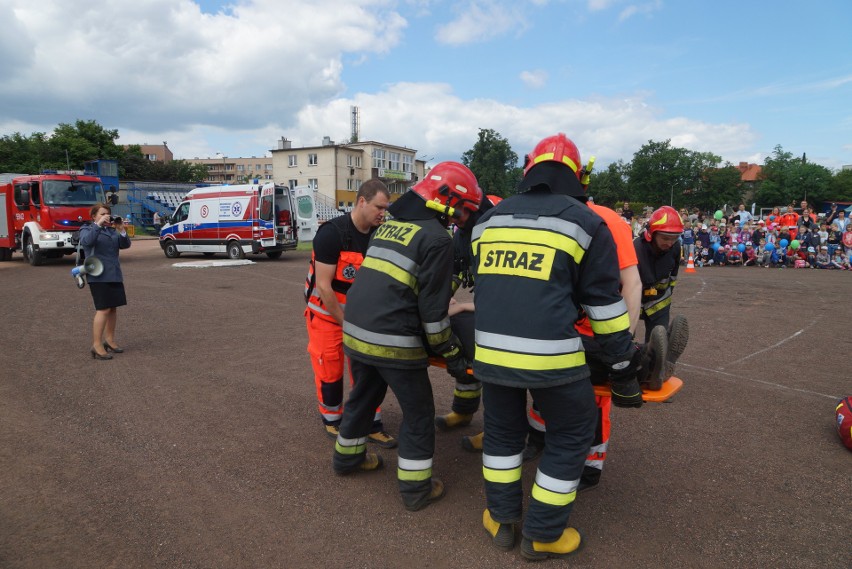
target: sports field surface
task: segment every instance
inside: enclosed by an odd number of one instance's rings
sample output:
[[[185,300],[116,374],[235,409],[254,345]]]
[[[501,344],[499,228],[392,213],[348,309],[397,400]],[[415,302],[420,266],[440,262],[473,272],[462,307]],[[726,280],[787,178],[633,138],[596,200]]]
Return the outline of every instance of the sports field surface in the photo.
[[[78,291],[70,275],[71,257],[39,268],[26,265],[19,255],[0,266],[4,293],[0,390],[0,568],[190,567],[195,568],[418,568],[529,567],[517,550],[507,553],[495,549],[481,524],[484,499],[480,456],[461,450],[460,435],[478,433],[482,426],[481,412],[470,426],[454,433],[438,433],[434,473],[446,483],[446,498],[418,513],[405,512],[396,487],[396,451],[377,449],[386,461],[384,471],[338,478],[331,470],[332,443],[321,428],[306,348],[302,291],[310,252],[289,251],[279,260],[250,256],[257,263],[233,267],[175,268],[173,263],[203,259],[200,255],[167,260],[155,240],[137,240],[121,255],[129,304],[119,310],[118,342],[127,350],[110,361],[93,361],[89,354],[93,307],[88,289]],[[613,411],[613,433],[601,485],[579,496],[571,520],[586,537],[585,548],[569,562],[549,561],[548,565],[605,568],[848,568],[852,559],[852,453],[842,446],[834,428],[834,401],[852,393],[849,360],[852,349],[852,273],[812,270],[712,267],[681,276],[674,298],[674,312],[689,317],[692,338],[676,372],[686,385],[672,401]],[[449,410],[454,382],[443,370],[430,370],[439,414]],[[386,428],[396,435],[401,415],[391,394],[383,406]],[[523,468],[527,494],[536,468],[531,463]]]

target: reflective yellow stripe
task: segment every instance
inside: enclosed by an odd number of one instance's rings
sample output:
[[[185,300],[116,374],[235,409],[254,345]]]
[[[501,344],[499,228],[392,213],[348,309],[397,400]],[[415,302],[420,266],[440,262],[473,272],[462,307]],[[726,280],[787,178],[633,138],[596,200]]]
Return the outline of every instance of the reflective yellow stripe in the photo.
[[[581,352],[555,355],[539,355],[523,354],[494,350],[476,345],[475,358],[478,362],[510,368],[541,371],[579,367],[585,364],[585,354]]]
[[[585,251],[577,241],[565,235],[551,231],[514,227],[509,228],[501,227],[488,227],[474,246],[474,254],[479,255],[479,245],[486,243],[522,243],[534,245],[545,245],[564,252],[572,256],[578,265],[583,258]]]
[[[544,489],[537,484],[534,484],[531,493],[532,497],[540,502],[554,506],[565,506],[573,502],[576,496],[576,491],[563,494]]]
[[[484,466],[483,469],[483,474],[484,478],[487,482],[502,483],[506,484],[520,481],[522,473],[522,469],[521,467],[505,470],[498,470],[489,468]]]
[[[460,391],[457,389],[454,390],[454,396],[460,398],[467,399],[471,399],[476,398],[481,396],[481,388],[474,391]]]
[[[398,468],[397,474],[398,480],[407,481],[423,481],[432,477],[432,469],[430,468],[423,470],[414,470],[414,471]]]
[[[367,256],[361,266],[378,271],[387,275],[412,289],[417,295],[419,292],[419,287],[416,279],[414,275],[387,261]]]
[[[394,347],[372,344],[359,340],[348,334],[344,334],[344,345],[360,353],[364,354],[388,359],[411,360],[423,359],[428,356],[422,347],[414,348]]]
[[[595,334],[609,334],[630,329],[629,328],[629,317],[627,312],[619,317],[607,320],[600,321],[589,319],[592,329]]]
[[[335,443],[335,448],[336,452],[346,455],[353,455],[362,453],[366,452],[366,444],[362,444],[354,446],[342,446],[337,440]]]
[[[645,309],[645,314],[649,316],[653,315],[660,310],[670,305],[672,300],[671,295],[669,297],[661,301],[656,304]]]
[[[449,340],[452,334],[452,329],[448,328],[437,334],[428,334],[426,335],[428,343],[432,346],[440,344],[445,342]]]
[[[537,164],[544,161],[554,161],[554,153],[544,153],[537,156],[533,159],[533,163]],[[578,165],[571,159],[567,156],[563,155],[562,160],[563,163],[568,166],[576,173],[578,170]]]

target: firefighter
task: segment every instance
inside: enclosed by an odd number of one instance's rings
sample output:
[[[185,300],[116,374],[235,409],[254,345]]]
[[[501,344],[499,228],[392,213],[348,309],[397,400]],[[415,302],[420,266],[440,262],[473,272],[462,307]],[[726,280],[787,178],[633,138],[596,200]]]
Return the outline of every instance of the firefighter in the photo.
[[[382,222],[389,203],[389,190],[380,180],[372,179],[363,184],[357,194],[353,211],[324,223],[313,238],[313,251],[305,287],[306,310],[305,315],[308,337],[308,351],[314,373],[319,412],[327,435],[336,440],[342,414],[344,365],[343,338],[342,324],[347,293],[363,260],[371,235]],[[384,448],[395,448],[396,440],[384,431],[380,408],[376,407],[368,440]]]
[[[376,470],[382,466],[381,456],[366,452],[365,442],[372,418],[372,410],[384,397],[388,386],[395,393],[403,415],[399,438],[397,478],[404,505],[410,511],[420,510],[443,496],[444,488],[440,480],[431,476],[435,438],[433,394],[428,374],[428,351],[444,357],[449,374],[458,379],[467,373],[468,363],[451,328],[448,315],[453,267],[452,240],[446,228],[448,218],[466,219],[479,208],[482,197],[476,178],[468,168],[455,162],[442,162],[431,169],[424,179],[388,208],[394,218],[380,227],[374,235],[356,281],[350,290],[343,326],[345,352],[350,357],[354,386],[346,403],[333,456],[333,468],[339,474]]]
[[[574,326],[582,306],[601,347],[601,358],[609,367],[614,405],[630,407],[642,406],[642,393],[635,375],[639,359],[630,334],[627,307],[619,292],[619,277],[614,241],[603,220],[585,206],[580,155],[574,143],[562,133],[543,139],[527,157],[518,195],[507,199],[486,214],[474,228],[473,244],[476,314],[476,348],[473,372],[483,384],[484,423],[483,466],[487,506],[483,514],[483,524],[498,548],[511,549],[515,542],[515,526],[522,520],[523,498],[521,468],[527,430],[526,401],[528,391],[549,426],[544,451],[538,467],[522,529],[521,555],[531,560],[568,556],[579,548],[583,538],[568,522],[587,454],[594,436],[596,406],[580,338]]]
[[[672,297],[681,260],[681,247],[675,246],[683,230],[683,224],[677,211],[669,206],[663,206],[653,212],[643,233],[634,239],[634,245],[639,263],[639,270],[642,283],[642,303],[640,316],[645,325],[645,341],[648,342],[656,326],[662,326],[667,338],[668,346],[665,373],[666,378],[673,376],[677,360],[686,348],[689,333],[687,319],[683,316],[678,316],[670,321],[670,312]]]
[[[468,374],[455,381],[451,411],[444,415],[435,416],[435,424],[438,429],[445,431],[469,425],[480,404],[482,389],[481,383],[472,375]],[[473,280],[470,268],[470,246],[473,227],[480,217],[493,206],[494,201],[499,202],[500,198],[496,196],[487,196],[481,203],[481,207],[465,221],[457,221],[456,230],[453,236],[454,265],[453,286],[454,292],[461,288],[473,288]],[[452,329],[460,340],[468,358],[473,360],[474,336],[474,303],[453,303],[449,308]]]

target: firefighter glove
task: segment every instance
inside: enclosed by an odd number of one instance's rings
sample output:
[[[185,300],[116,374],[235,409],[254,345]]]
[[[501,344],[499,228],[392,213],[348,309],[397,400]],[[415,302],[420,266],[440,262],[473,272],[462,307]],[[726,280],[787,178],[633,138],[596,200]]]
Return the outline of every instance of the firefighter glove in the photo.
[[[470,366],[468,360],[460,352],[458,355],[446,359],[446,368],[448,373],[457,380],[462,380],[468,378],[467,370]]]
[[[610,374],[611,384],[612,403],[619,407],[641,407],[643,403],[641,388],[637,378],[637,371],[641,353],[637,350],[633,350],[631,354],[627,354],[625,358],[611,366]]]

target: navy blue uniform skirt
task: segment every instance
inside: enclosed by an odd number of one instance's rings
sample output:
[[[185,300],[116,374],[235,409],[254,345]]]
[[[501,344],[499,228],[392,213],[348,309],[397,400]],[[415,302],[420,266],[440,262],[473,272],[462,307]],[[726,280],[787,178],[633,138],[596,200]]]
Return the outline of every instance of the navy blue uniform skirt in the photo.
[[[101,310],[126,305],[127,303],[123,282],[96,282],[92,283],[88,283],[92,296],[96,310]]]

